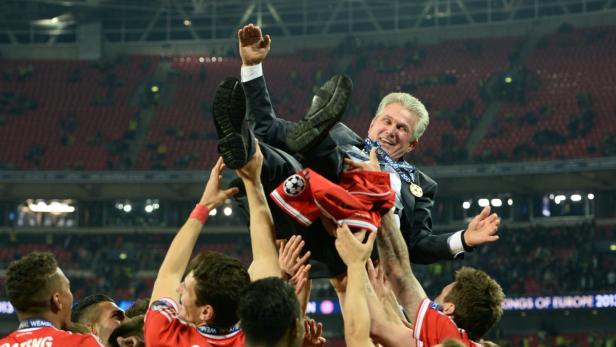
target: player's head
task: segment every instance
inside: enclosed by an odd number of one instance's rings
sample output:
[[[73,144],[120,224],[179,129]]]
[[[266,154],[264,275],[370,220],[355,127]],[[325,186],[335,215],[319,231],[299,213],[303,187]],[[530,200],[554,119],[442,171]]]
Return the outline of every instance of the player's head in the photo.
[[[373,140],[380,142],[383,149],[394,159],[399,159],[414,149],[429,123],[429,115],[424,105],[416,98],[406,93],[390,93],[383,98],[380,103],[375,116],[370,125],[368,132],[368,137]]]
[[[145,347],[144,336],[144,315],[139,315],[131,318],[127,319],[114,329],[107,341],[108,346],[113,347]]]
[[[194,258],[190,263],[187,269],[187,274],[177,290],[180,295],[180,315],[186,320],[197,325],[206,324],[223,329],[231,327],[238,322],[237,309],[240,296],[242,292],[250,282],[250,277],[242,265],[237,259],[215,252],[203,252]]]
[[[247,344],[272,346],[278,344],[293,347],[302,345],[304,336],[304,330],[299,303],[292,286],[287,282],[279,278],[272,277],[255,281],[249,285],[241,299],[238,311],[242,328],[246,336]]]
[[[468,333],[470,338],[477,341],[484,336],[487,332],[500,318],[502,314],[502,305],[504,298],[504,294],[500,285],[492,278],[484,272],[470,267],[463,267],[456,272],[455,281],[445,287],[434,301],[443,307],[443,312],[451,316],[459,327],[465,329]]]
[[[123,310],[119,308],[111,298],[103,294],[93,294],[81,300],[73,307],[72,321],[83,324],[89,328],[93,334],[99,337],[102,341],[106,341],[113,330],[125,320],[125,315]]]
[[[149,303],[150,299],[148,298],[143,298],[135,301],[125,312],[126,318],[130,318],[141,315],[145,315],[149,307]]]
[[[48,252],[33,252],[18,260],[11,262],[8,268],[6,278],[6,291],[9,299],[20,319],[31,318],[48,318],[57,328],[64,328],[69,326],[71,322],[71,309],[73,298],[70,288],[70,283],[58,265],[53,255]]]

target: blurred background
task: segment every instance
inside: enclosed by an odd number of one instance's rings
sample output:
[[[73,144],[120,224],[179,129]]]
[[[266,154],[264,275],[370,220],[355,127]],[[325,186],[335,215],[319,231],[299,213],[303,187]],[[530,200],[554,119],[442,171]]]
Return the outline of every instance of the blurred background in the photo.
[[[439,191],[433,211],[435,233],[459,230],[483,207],[490,205],[502,217],[501,240],[468,253],[463,260],[413,267],[426,290],[433,298],[461,265],[471,265],[487,271],[501,283],[507,296],[504,318],[490,333],[490,339],[504,346],[615,346],[616,333],[616,0],[395,0],[1,0],[0,5],[0,273],[0,337],[16,327],[17,319],[5,296],[3,283],[8,263],[33,250],[52,250],[70,279],[76,300],[94,292],[107,293],[127,307],[136,298],[148,297],[166,248],[201,194],[208,171],[217,157],[216,136],[211,116],[211,102],[216,85],[226,76],[240,76],[236,32],[245,22],[259,24],[274,40],[263,69],[279,116],[296,121],[306,113],[314,89],[335,73],[346,73],[356,86],[343,121],[363,136],[382,96],[393,91],[409,92],[424,101],[431,115],[430,125],[416,149],[407,158],[439,182]],[[234,255],[249,265],[251,256],[245,219],[231,202],[212,212],[196,250],[210,249]],[[335,293],[327,281],[314,281],[310,314],[325,323],[325,333],[333,346],[343,346],[341,315]]]

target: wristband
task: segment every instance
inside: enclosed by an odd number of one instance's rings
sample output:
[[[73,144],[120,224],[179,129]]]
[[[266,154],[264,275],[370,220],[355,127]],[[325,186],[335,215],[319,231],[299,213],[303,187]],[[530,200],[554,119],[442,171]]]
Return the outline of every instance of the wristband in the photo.
[[[188,218],[192,218],[196,219],[202,223],[200,224],[205,224],[206,221],[209,215],[209,210],[207,206],[203,204],[198,203],[194,208]]]

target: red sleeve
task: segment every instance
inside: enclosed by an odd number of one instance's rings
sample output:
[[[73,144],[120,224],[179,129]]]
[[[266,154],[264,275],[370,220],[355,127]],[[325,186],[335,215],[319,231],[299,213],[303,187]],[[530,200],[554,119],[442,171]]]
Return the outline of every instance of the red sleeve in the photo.
[[[416,322],[414,332],[414,336],[420,346],[422,342],[424,346],[430,346],[441,343],[446,339],[451,338],[462,342],[468,346],[477,346],[477,344],[470,340],[467,334],[463,329],[459,329],[453,320],[438,309],[438,305],[426,298],[421,303],[416,316]]]
[[[174,300],[167,298],[163,298],[152,303],[145,316],[144,323],[144,336],[146,346],[171,345],[177,341],[171,341],[168,339],[178,338],[179,335],[174,333],[180,323],[178,316],[178,311],[177,304]]]

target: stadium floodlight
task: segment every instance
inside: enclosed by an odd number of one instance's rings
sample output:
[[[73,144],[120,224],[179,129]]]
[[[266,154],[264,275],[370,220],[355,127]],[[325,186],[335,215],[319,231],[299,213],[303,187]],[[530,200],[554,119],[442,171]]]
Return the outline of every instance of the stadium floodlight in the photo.
[[[41,213],[72,213],[75,211],[75,207],[68,204],[64,202],[52,201],[49,205],[44,201],[40,200],[35,203],[31,201],[28,202],[28,207],[32,212]]]
[[[554,199],[556,204],[561,204],[559,203],[566,200],[566,196],[564,195],[556,195]]]
[[[542,215],[545,217],[549,217],[551,216],[551,212],[550,212],[549,208],[545,208],[545,206],[542,210]]]
[[[587,196],[587,197],[589,200],[593,200],[595,197],[593,193],[589,193]]]
[[[582,198],[580,194],[573,194],[573,196],[572,194],[570,198],[572,200],[570,201],[577,202],[581,201]]]
[[[132,205],[130,203],[126,203],[123,208],[123,211],[127,213],[131,212],[132,210]]]
[[[199,57],[199,61],[200,63],[204,63],[205,62],[205,58],[203,57]]]
[[[508,206],[512,206],[513,204],[513,199],[509,198],[507,201]]]
[[[485,207],[489,205],[490,203],[490,201],[488,199],[484,198],[478,200],[478,205],[481,207]]]
[[[185,20],[183,22],[184,26],[188,27],[192,25],[192,22],[188,19],[183,19]]]
[[[471,204],[469,201],[464,201],[462,205],[463,209],[467,210],[468,209],[470,208]]]
[[[497,198],[493,199],[491,199],[491,205],[494,207],[501,207],[502,205],[502,200]]]
[[[554,200],[555,197],[554,194],[550,194],[549,197],[550,200]]]
[[[154,206],[149,204],[145,206],[144,209],[146,213],[152,213],[154,209]]]
[[[209,211],[209,216],[216,216],[217,214],[217,209],[215,208]]]
[[[226,216],[230,216],[232,213],[232,208],[230,207],[225,207],[223,210],[224,215]]]

